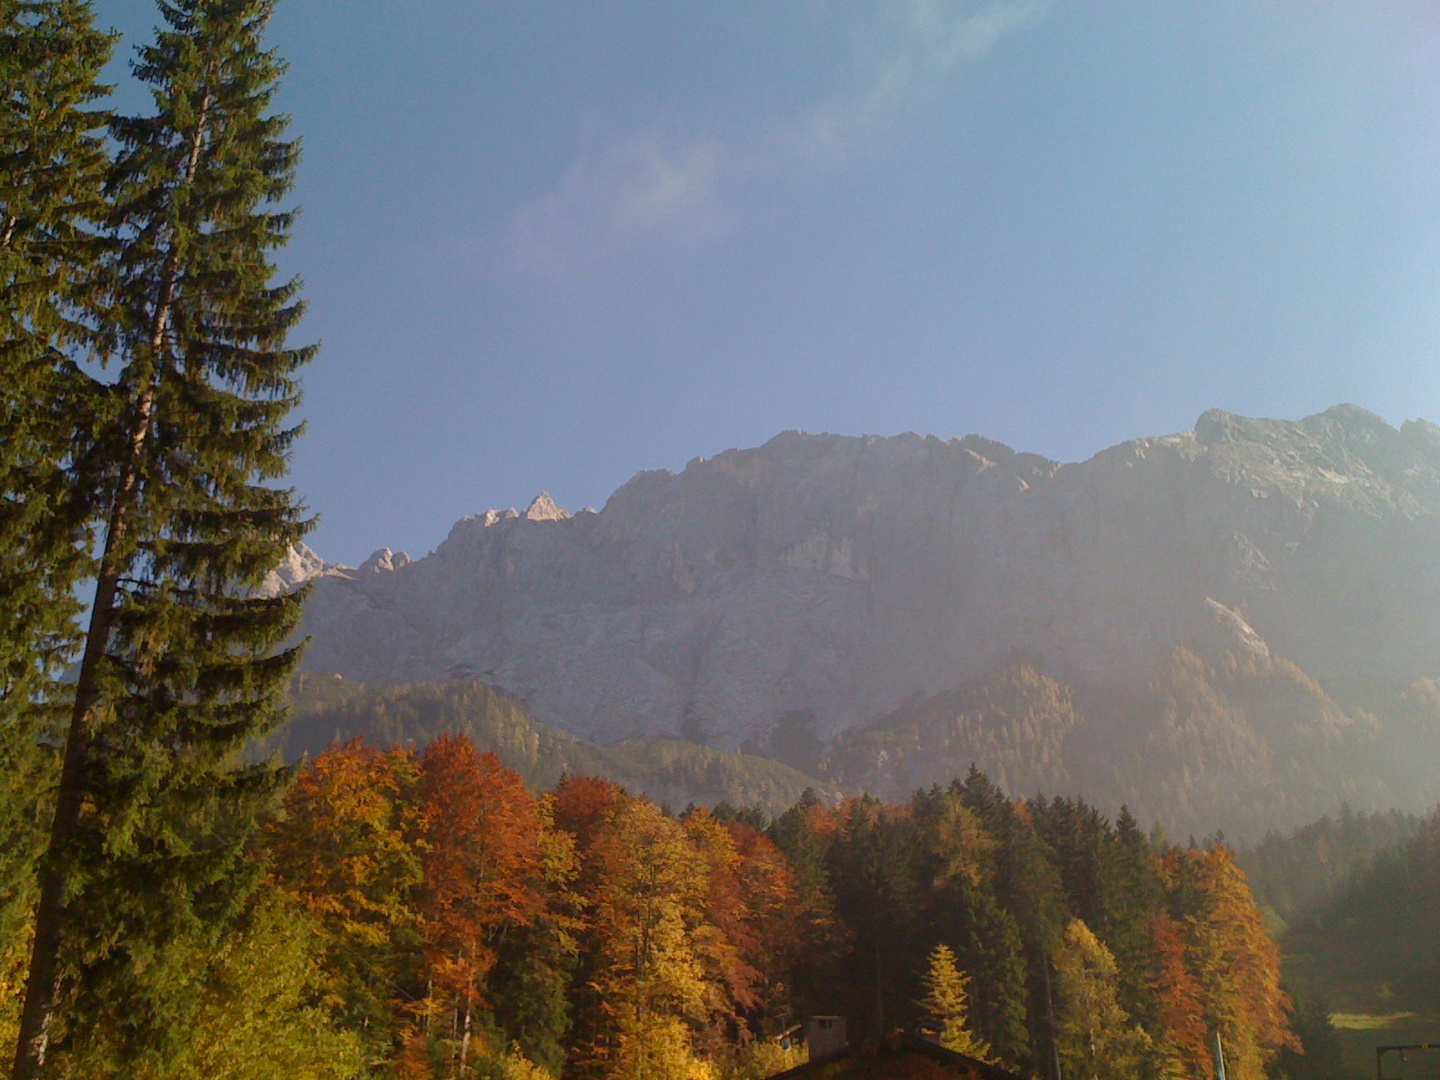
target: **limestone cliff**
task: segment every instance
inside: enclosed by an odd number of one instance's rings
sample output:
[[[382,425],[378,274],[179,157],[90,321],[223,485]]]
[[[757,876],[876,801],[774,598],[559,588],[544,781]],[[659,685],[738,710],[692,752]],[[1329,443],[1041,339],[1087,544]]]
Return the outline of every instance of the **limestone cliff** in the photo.
[[[849,729],[982,675],[1020,654],[1076,686],[1142,682],[1180,646],[1203,652],[1219,635],[1259,663],[1273,652],[1319,678],[1331,695],[1389,690],[1440,673],[1440,427],[1418,420],[1397,429],[1358,407],[1340,406],[1297,422],[1206,412],[1189,432],[1122,443],[1082,463],[1060,464],[974,435],[959,439],[783,434],[761,447],[693,460],[682,473],[643,472],[616,491],[602,510],[568,515],[543,495],[525,513],[492,511],[459,521],[436,551],[412,563],[387,553],[365,571],[320,577],[307,613],[308,667],[371,683],[477,678],[516,694],[544,722],[593,740],[703,729],[717,745],[764,744],[779,714],[812,709],[823,736]]]

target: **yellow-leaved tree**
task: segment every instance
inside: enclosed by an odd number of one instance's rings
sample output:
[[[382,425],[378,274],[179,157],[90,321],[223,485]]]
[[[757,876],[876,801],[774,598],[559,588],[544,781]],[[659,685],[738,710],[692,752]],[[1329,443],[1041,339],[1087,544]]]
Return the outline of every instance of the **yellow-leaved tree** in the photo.
[[[968,992],[969,976],[958,969],[953,950],[942,942],[932,950],[924,983],[927,993],[920,1003],[929,1019],[930,1029],[946,1049],[989,1061],[990,1047],[971,1033],[968,1021]]]
[[[1217,1031],[1223,1042],[1227,1075],[1234,1080],[1261,1080],[1280,1048],[1299,1049],[1299,1044],[1289,1026],[1290,1001],[1280,984],[1280,951],[1266,931],[1246,879],[1228,848],[1219,845],[1206,849],[1173,853],[1165,866],[1176,881],[1184,913],[1187,953],[1198,979],[1212,1038]]]
[[[1130,1080],[1142,1074],[1142,1066],[1151,1053],[1150,1040],[1143,1028],[1133,1024],[1118,1000],[1119,971],[1113,955],[1082,920],[1072,918],[1055,950],[1054,959],[1060,1003],[1057,1045],[1065,1076],[1071,1080]]]
[[[694,1053],[690,1025],[703,1026],[717,996],[696,950],[695,931],[701,924],[707,889],[706,865],[680,825],[646,800],[625,800],[612,810],[594,844],[594,856],[605,869],[591,919],[604,954],[596,982],[610,1020],[605,1059],[606,1080],[713,1080],[712,1066]]]

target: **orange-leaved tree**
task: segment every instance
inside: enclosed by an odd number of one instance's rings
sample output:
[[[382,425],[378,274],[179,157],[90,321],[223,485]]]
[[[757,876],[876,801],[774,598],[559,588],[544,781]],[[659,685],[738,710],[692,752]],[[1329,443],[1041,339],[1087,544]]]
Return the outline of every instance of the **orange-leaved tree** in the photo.
[[[452,1031],[458,1038],[458,1068],[465,1069],[476,1009],[483,996],[485,978],[495,963],[498,940],[510,928],[530,925],[546,907],[544,823],[539,804],[515,771],[505,767],[494,752],[479,753],[468,737],[446,734],[430,743],[419,759],[417,793],[419,850],[423,875],[418,900],[431,1001],[439,995],[452,1006]]]
[[[1160,1077],[1205,1080],[1212,1068],[1207,1036],[1202,988],[1187,963],[1184,927],[1163,911],[1152,916],[1148,924],[1152,946],[1148,969],[1144,976],[1144,987],[1149,1003],[1157,1066],[1155,1071]]]
[[[1186,926],[1187,959],[1202,989],[1210,1032],[1219,1034],[1223,1044],[1227,1074],[1233,1080],[1261,1080],[1268,1065],[1281,1048],[1300,1048],[1288,1022],[1292,1004],[1280,984],[1279,948],[1268,934],[1246,879],[1228,848],[1219,844],[1208,848],[1173,852],[1164,861],[1165,870],[1175,883],[1175,902]]]
[[[737,849],[730,831],[706,809],[701,807],[688,813],[683,822],[686,839],[699,858],[705,879],[701,918],[692,932],[693,947],[706,981],[709,1019],[696,1041],[712,1059],[724,1056],[728,1047],[744,1042],[745,1014],[754,1012],[760,1001],[757,991],[761,976],[753,962],[758,945],[754,911],[750,907],[741,875],[744,860]]]

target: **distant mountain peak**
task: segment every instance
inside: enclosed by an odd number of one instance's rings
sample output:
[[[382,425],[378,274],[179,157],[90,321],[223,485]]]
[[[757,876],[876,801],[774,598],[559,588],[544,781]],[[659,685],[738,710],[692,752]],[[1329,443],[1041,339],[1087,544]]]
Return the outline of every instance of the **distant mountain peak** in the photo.
[[[327,562],[301,541],[290,547],[284,560],[268,574],[257,591],[258,596],[271,597],[291,592],[309,581],[324,577],[348,577],[354,573],[354,568],[338,563]]]
[[[564,509],[558,506],[548,492],[541,491],[533,500],[522,516],[528,521],[559,521],[569,519],[571,515]]]
[[[549,493],[541,491],[532,501],[523,513],[512,507],[504,510],[488,509],[484,512],[467,516],[456,522],[451,531],[452,538],[465,536],[477,529],[486,530],[505,522],[519,521],[534,522],[557,522],[570,520],[571,516],[565,509],[557,505]]]
[[[406,552],[394,552],[388,547],[382,547],[371,554],[367,559],[363,561],[358,569],[359,574],[385,573],[400,569],[413,561]]]

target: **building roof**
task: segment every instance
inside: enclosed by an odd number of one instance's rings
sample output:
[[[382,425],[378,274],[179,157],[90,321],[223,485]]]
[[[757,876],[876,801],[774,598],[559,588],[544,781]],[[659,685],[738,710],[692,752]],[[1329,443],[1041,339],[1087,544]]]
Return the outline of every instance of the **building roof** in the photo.
[[[957,1080],[1024,1080],[1018,1075],[1000,1067],[945,1049],[937,1044],[899,1032],[859,1047],[851,1047],[773,1076],[769,1080]]]

